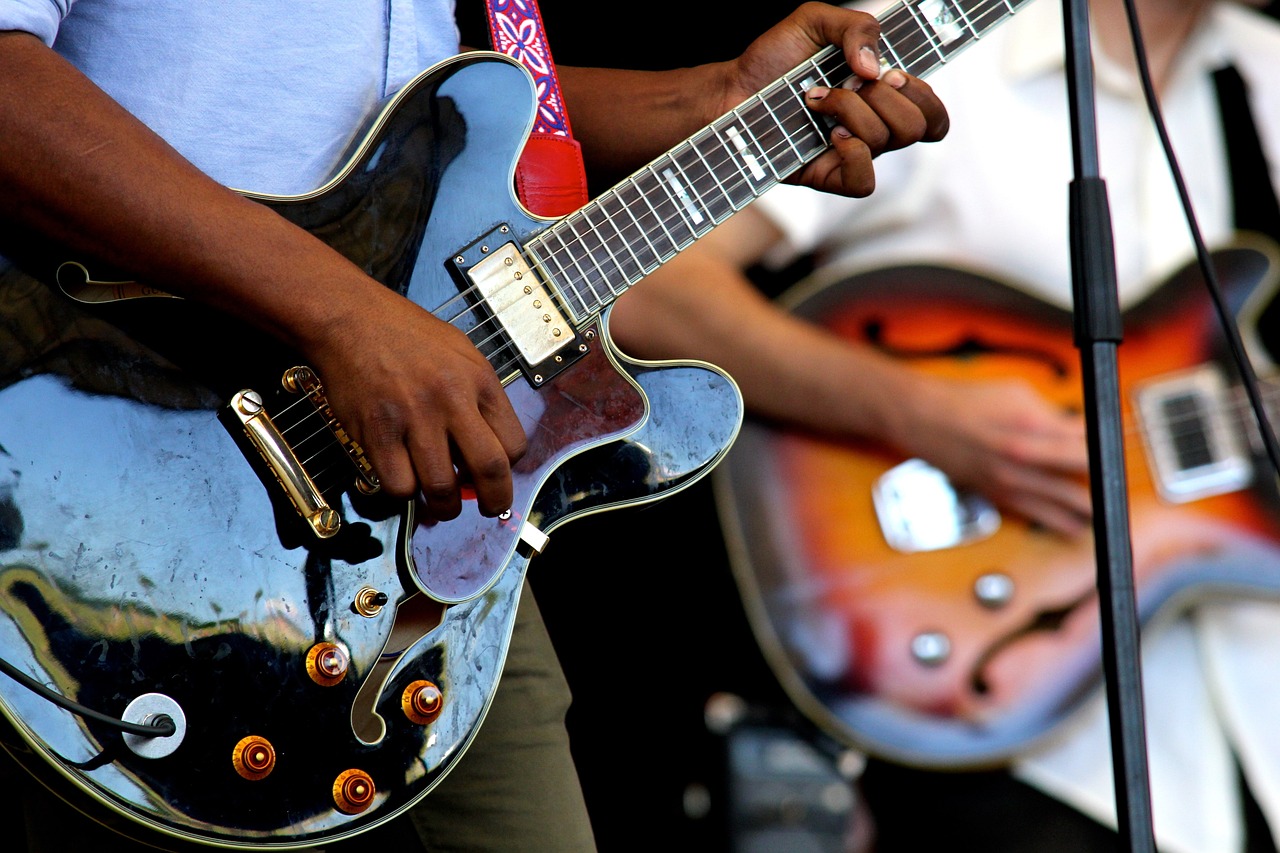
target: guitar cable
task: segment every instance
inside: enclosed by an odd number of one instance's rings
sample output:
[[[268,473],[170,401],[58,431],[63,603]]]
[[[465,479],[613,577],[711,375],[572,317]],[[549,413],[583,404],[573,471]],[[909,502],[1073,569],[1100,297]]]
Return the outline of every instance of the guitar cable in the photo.
[[[157,714],[150,722],[133,723],[101,713],[71,700],[47,687],[0,658],[0,671],[47,700],[72,713],[127,733],[148,738],[161,738],[173,736],[177,731],[177,726],[172,718],[165,714]]]

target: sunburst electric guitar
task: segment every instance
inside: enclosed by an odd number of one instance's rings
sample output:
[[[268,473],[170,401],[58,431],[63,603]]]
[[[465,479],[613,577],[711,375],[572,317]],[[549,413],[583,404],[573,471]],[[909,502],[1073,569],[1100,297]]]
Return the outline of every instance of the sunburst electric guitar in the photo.
[[[1101,683],[1101,665],[1094,551],[1090,535],[1071,540],[1000,513],[978,495],[958,491],[933,467],[871,443],[844,443],[748,421],[730,455],[713,476],[740,588],[766,655],[800,708],[842,742],[893,760],[940,769],[996,765],[1051,736]],[[1252,413],[1220,346],[1221,336],[1198,268],[1189,266],[1127,312],[1119,357],[1137,597],[1142,621],[1201,596],[1228,594],[1260,595],[1280,592],[1280,516],[1273,471],[1263,455]],[[1056,405],[1082,411],[1080,368],[1069,314],[982,275],[947,267],[916,266],[869,271],[841,281],[801,283],[783,299],[792,310],[852,341],[867,342],[921,370],[963,382],[1020,376]],[[1217,270],[1236,304],[1259,370],[1271,366],[1256,333],[1256,318],[1274,293],[1277,255],[1270,242],[1243,241],[1213,254]]]
[[[827,49],[573,214],[554,221],[533,217],[515,201],[511,177],[537,105],[530,77],[518,63],[494,53],[464,54],[425,71],[377,113],[333,181],[304,197],[251,196],[329,243],[378,280],[464,330],[499,373],[528,437],[528,451],[514,469],[515,502],[508,515],[485,519],[470,500],[457,520],[434,525],[416,517],[413,504],[380,498],[375,473],[329,411],[321,379],[294,358],[227,319],[112,277],[84,259],[62,258],[0,279],[0,636],[0,709],[17,733],[5,743],[24,766],[96,817],[170,846],[191,842],[242,848],[315,846],[371,828],[411,807],[457,763],[482,722],[503,665],[526,564],[556,526],[584,513],[657,499],[704,475],[733,441],[742,419],[741,396],[724,373],[702,364],[642,364],[625,358],[609,344],[607,310],[617,296],[737,210],[826,150],[830,128],[803,107],[805,89],[850,79],[838,50]],[[1022,0],[911,0],[882,14],[882,54],[893,64],[923,76],[1011,14]],[[392,632],[398,619],[434,629]]]

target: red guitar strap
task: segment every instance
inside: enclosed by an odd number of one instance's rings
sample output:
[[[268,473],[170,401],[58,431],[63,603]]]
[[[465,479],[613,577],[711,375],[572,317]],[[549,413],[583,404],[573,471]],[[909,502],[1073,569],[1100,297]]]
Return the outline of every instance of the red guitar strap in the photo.
[[[516,168],[516,190],[523,204],[533,213],[545,216],[561,216],[578,209],[588,200],[586,176],[579,143],[573,138],[554,63],[546,40],[543,22],[535,0],[485,0],[493,49],[520,61],[533,76],[539,101],[534,126]]]

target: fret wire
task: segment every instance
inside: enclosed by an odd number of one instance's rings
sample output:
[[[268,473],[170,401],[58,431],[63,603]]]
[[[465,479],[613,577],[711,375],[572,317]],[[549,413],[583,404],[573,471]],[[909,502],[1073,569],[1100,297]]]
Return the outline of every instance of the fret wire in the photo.
[[[732,210],[736,211],[741,209],[726,189],[718,174],[716,169],[711,165],[701,151],[696,143],[690,147],[702,162],[712,177],[713,182],[715,186],[725,198],[729,206]],[[708,136],[704,133],[700,132],[704,139]]]
[[[578,253],[571,253],[569,258],[570,262],[579,274],[577,285],[585,285],[597,305],[602,304],[602,299],[592,283],[589,275],[580,262]],[[575,237],[581,245],[581,236],[577,234],[576,230],[573,225],[571,217],[566,217],[563,221],[566,227]],[[593,310],[589,308],[585,316]],[[584,305],[587,300],[583,299]]]
[[[561,229],[557,227],[554,231],[548,230],[547,240],[540,241],[540,245],[545,245],[549,248],[551,253],[546,260],[548,265],[552,263],[559,269],[560,273],[555,279],[558,283],[557,289],[565,294],[561,301],[568,301],[567,308],[572,311],[576,310],[571,303],[571,297],[576,297],[581,309],[579,315],[582,319],[589,315],[589,309],[583,295],[576,286],[569,271],[562,260],[556,256],[557,252],[549,242],[551,238],[557,239],[567,255],[571,255],[561,233]]]
[[[947,61],[945,56],[936,40],[935,36],[930,32],[931,26],[924,18],[915,5],[909,0],[905,0],[904,5],[908,11],[917,22],[920,28],[920,32],[924,37],[927,43],[932,46],[934,51],[938,56],[940,61],[944,63]]]
[[[586,213],[587,208],[582,208],[570,217],[569,226],[580,244],[585,248],[590,262],[598,274],[598,281],[607,288],[611,296],[616,297],[619,293],[613,286],[611,282],[612,276],[609,272],[604,259],[599,257],[594,247],[590,244],[590,238],[594,237],[609,256],[618,272],[622,274],[622,269],[610,251],[598,231],[592,227]],[[578,224],[585,224],[587,228],[587,234],[582,234],[579,230]],[[593,294],[596,289],[592,286]]]
[[[755,133],[752,130],[750,120],[743,120],[744,107],[750,106],[754,106],[755,97],[733,109],[732,114],[740,120],[741,127],[750,137],[756,151],[761,155],[767,155]],[[769,165],[774,179],[780,178],[766,157],[766,165]],[[758,166],[758,158],[756,160]]]
[[[637,255],[638,268],[642,276],[661,265],[661,256],[656,247],[648,237],[647,230],[642,227],[638,219],[627,204],[618,196],[614,196],[635,226],[637,232],[643,239],[654,259],[654,264],[651,268],[639,260],[639,256]],[[628,241],[629,249],[632,241]],[[634,256],[635,251],[631,250]]]
[[[746,195],[739,204],[735,199],[734,204],[735,209],[740,209],[747,203],[755,199],[757,195],[751,181],[743,170],[744,166],[740,161],[740,155],[717,126],[713,125],[711,129],[719,145],[720,151],[727,155],[723,163],[732,167],[731,179],[736,182],[729,188],[742,187],[746,189]]]
[[[897,66],[906,69],[908,66],[901,59],[893,45],[882,36],[881,40],[887,50],[894,56]]]
[[[603,204],[593,206],[598,208],[606,220],[613,224],[615,231],[619,236],[624,247],[633,260],[637,272],[636,281],[646,273],[645,265],[636,252],[632,241],[627,239],[624,233],[614,220],[612,215]],[[635,219],[624,206],[624,211],[635,224]],[[641,233],[637,222],[636,223],[637,233]]]
[[[678,154],[672,157],[675,165],[680,171],[709,221],[709,226],[701,232],[706,233],[724,220],[726,214],[719,212],[718,201],[712,201],[710,197],[715,191],[720,189],[716,183],[716,175],[703,158],[698,149],[696,136],[678,147]],[[695,175],[698,165],[705,169],[708,180],[703,180],[702,175]],[[680,154],[688,154],[687,165],[680,162]],[[726,198],[729,210],[733,209],[732,201]]]
[[[649,199],[647,194],[633,176],[629,181],[637,190],[641,198],[652,213],[657,223],[671,244],[673,248],[677,246],[677,242],[666,226],[661,215]],[[657,250],[655,245],[655,255],[660,263],[664,263],[674,256],[675,252],[668,254]]]
[[[804,156],[796,145],[792,135],[784,132],[784,141],[790,146],[798,161],[802,164],[804,163]],[[765,109],[778,125],[785,128],[785,124],[778,118],[776,113],[768,102],[767,98],[762,98],[762,104]]]
[[[806,89],[803,85],[804,81],[813,77],[807,76],[801,80],[794,83],[788,80],[790,90],[798,103],[802,106],[800,112],[804,115],[810,126],[820,139],[825,139],[832,126],[824,124],[814,112],[803,107],[804,93]],[[834,88],[830,76],[815,59],[811,58],[806,64],[812,69],[821,84],[827,88]]]
[[[688,227],[680,215],[673,218],[664,214],[660,210],[670,199],[669,192],[660,174],[656,172],[654,162],[644,166],[642,171],[655,182],[655,189],[646,194],[646,200],[668,239],[673,250],[671,254],[664,257],[664,261],[678,253],[682,247],[683,239],[676,236],[675,229],[677,221],[682,227]]]
[[[692,206],[692,199],[688,197],[691,192],[696,196],[696,190],[688,180],[687,175],[673,154],[665,158],[680,174],[685,179],[681,187],[685,194],[684,198],[670,186],[671,180],[667,179],[662,182],[664,189],[671,198],[673,205],[682,219],[687,219],[687,224],[695,239],[703,234],[716,224],[703,214],[707,209],[704,203],[699,210],[695,205],[695,211],[691,212],[684,202],[688,201]],[[700,225],[696,220],[697,216],[701,218],[707,227],[699,231]],[[698,200],[701,203],[700,196]]]
[[[610,276],[604,264],[603,259],[599,259],[597,253],[588,244],[588,237],[581,234],[573,220],[583,221],[590,226],[584,210],[580,210],[570,218],[569,227],[577,238],[580,245],[584,247],[590,263],[598,274],[598,280],[608,290],[611,297],[615,298],[620,294],[613,286],[610,281]],[[597,301],[597,307],[608,304],[613,299],[605,300],[600,298],[599,293],[591,282],[588,269],[588,283]],[[609,255],[619,273],[623,270],[618,265],[601,238],[600,245]],[[589,233],[599,238],[598,232],[588,227]]]
[[[689,164],[689,170],[700,164],[701,172],[705,173],[705,178],[698,182],[700,191],[714,220],[718,223],[738,212],[742,208],[724,184],[721,170],[712,164],[704,150],[709,146],[719,146],[719,141],[715,134],[705,130],[697,133],[689,149],[697,160]]]
[[[624,264],[619,260],[609,245],[609,240],[600,234],[601,245],[609,255],[624,281],[628,281],[632,278],[627,273]],[[599,233],[600,227],[592,224],[590,218],[590,210],[603,210],[597,206],[589,205],[582,208],[583,217],[588,226]],[[606,215],[603,221],[613,228],[615,235],[620,238],[624,247],[629,247],[616,227]],[[615,290],[612,284],[606,281],[606,283],[615,297],[619,295],[619,291]],[[638,259],[632,253],[632,259],[635,263],[636,269],[641,269]]]
[[[971,21],[967,12],[962,3],[955,0],[946,0],[954,9],[969,30],[974,41],[979,40],[981,36],[976,29]]]
[[[655,263],[652,269],[656,269],[663,264],[663,256],[649,236],[649,230],[642,226],[638,217],[631,211],[631,207],[622,200],[620,194],[618,200],[623,203],[623,207],[636,224],[637,230],[648,246],[654,257]],[[644,193],[632,177],[627,180],[643,200]],[[642,272],[648,273],[653,270],[641,266]],[[652,205],[647,205],[652,212]]]

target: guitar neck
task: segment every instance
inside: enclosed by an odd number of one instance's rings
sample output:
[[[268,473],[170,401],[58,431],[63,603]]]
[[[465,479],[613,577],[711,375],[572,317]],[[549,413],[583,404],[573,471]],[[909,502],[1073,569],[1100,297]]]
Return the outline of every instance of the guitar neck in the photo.
[[[598,313],[626,290],[742,208],[819,156],[829,147],[830,122],[806,108],[803,94],[813,86],[839,87],[854,76],[838,48],[829,46],[725,115],[572,214],[552,225],[525,247],[547,281],[558,291],[562,308],[579,323]],[[882,13],[879,48],[883,63],[922,78],[943,65],[1031,0],[907,0]]]

